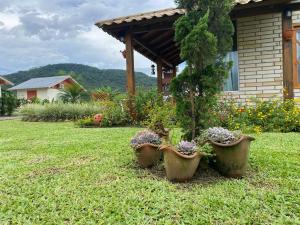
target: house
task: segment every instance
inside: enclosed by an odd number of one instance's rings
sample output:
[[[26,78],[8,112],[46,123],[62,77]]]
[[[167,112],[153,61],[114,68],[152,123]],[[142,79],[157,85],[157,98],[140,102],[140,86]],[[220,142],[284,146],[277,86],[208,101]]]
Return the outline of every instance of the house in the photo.
[[[300,98],[300,1],[290,0],[236,0],[235,5],[231,13],[231,17],[236,31],[233,37],[234,43],[232,51],[228,53],[228,60],[233,61],[233,66],[228,79],[224,85],[224,92],[223,96],[234,98],[239,102],[243,103],[252,98],[256,98],[264,100],[273,99]],[[135,50],[157,64],[158,92],[163,90],[163,71],[172,71],[176,75],[176,68],[182,61],[180,57],[180,47],[174,40],[174,22],[185,13],[184,9],[171,8],[163,10],[123,17],[97,22],[96,25],[115,38],[124,43],[126,47],[127,83],[127,89],[130,94],[135,95],[134,58],[133,50]]]
[[[2,95],[1,86],[4,85],[11,85],[12,87],[13,83],[4,78],[5,77],[0,76],[0,98]]]
[[[18,92],[17,93],[17,98],[20,99],[25,99],[30,100],[34,98],[37,98],[43,100],[50,100],[48,101],[56,100],[58,99],[62,89],[67,85],[70,85],[75,84],[80,85],[70,76],[54,76],[52,77],[34,78],[22,83],[15,86],[7,90]]]

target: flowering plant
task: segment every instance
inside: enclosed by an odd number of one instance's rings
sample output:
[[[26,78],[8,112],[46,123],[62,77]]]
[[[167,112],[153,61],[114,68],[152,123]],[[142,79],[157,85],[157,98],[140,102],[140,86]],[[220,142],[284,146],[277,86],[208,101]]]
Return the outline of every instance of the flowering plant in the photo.
[[[197,147],[195,142],[194,141],[190,142],[186,141],[181,141],[177,146],[178,152],[179,152],[185,155],[191,155],[195,152]]]
[[[157,134],[153,132],[148,130],[144,130],[136,134],[131,140],[131,144],[133,148],[137,148],[141,145],[145,144],[149,144],[160,145],[162,143],[161,139]]]
[[[207,134],[206,134],[208,139],[218,143],[225,144],[230,144],[235,142],[239,140],[241,136],[241,132],[235,131],[236,132],[232,132],[228,130],[221,127],[213,127],[215,128],[210,128],[207,130]]]
[[[103,118],[103,115],[101,114],[96,114],[94,117],[94,122],[98,124],[102,122]]]

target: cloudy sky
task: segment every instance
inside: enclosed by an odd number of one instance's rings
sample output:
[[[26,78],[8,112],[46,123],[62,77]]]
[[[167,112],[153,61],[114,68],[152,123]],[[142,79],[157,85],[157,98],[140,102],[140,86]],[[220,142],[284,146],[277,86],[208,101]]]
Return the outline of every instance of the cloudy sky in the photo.
[[[174,0],[0,0],[0,74],[6,74],[18,71],[49,64],[62,63],[80,63],[98,67],[99,68],[125,68],[125,63],[120,53],[124,48],[123,44],[117,41],[96,27],[94,23],[99,20],[105,19],[165,8],[174,7]],[[135,63],[137,68],[150,68],[151,62],[136,53]]]

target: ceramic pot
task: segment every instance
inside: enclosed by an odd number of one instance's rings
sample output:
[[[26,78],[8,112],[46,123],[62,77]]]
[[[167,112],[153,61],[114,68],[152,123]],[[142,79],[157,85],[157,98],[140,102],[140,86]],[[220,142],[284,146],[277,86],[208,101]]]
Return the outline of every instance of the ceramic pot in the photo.
[[[152,166],[158,163],[158,162],[162,157],[162,153],[159,149],[159,147],[158,145],[148,144],[144,144],[135,149],[135,153],[137,158],[138,164],[143,168],[147,168]]]
[[[197,152],[192,155],[186,155],[182,154],[174,149],[174,147],[170,146],[162,146],[159,148],[163,151],[164,157],[164,164],[166,172],[167,178],[172,181],[186,181],[191,179],[196,171],[200,161],[204,154],[200,153]]]
[[[210,141],[213,147],[214,151],[216,155],[216,169],[223,175],[229,177],[235,178],[239,178],[243,176],[247,167],[248,163],[249,153],[251,140],[252,141],[256,140],[252,137],[246,136],[242,136],[237,142],[230,144],[223,144],[217,143],[211,140]]]

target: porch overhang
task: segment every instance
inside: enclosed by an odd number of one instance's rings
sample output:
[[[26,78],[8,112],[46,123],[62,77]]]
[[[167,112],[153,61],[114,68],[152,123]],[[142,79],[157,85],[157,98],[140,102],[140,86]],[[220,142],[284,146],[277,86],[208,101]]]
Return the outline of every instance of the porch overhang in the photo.
[[[133,39],[132,48],[155,63],[159,58],[165,68],[172,68],[182,62],[179,45],[174,40],[175,29],[174,28],[174,22],[181,16],[185,14],[185,10],[183,9],[172,8],[140,14],[96,22],[98,23],[94,24],[121,42],[125,43],[125,37],[127,33],[131,33]],[[234,19],[240,17],[250,16],[267,13],[269,12],[280,11],[285,7],[298,8],[300,7],[300,1],[284,0],[235,0],[236,4],[232,11],[231,16]]]
[[[157,64],[157,79],[158,91],[161,92],[163,83],[163,71],[171,71],[173,77],[176,76],[176,66],[183,62],[180,56],[180,48],[179,44],[175,42],[175,31],[174,24],[177,19],[186,13],[185,9],[171,8],[163,10],[139,14],[107,20],[97,22],[95,25],[107,33],[125,44],[126,48],[124,55],[126,59],[127,75],[127,89],[130,95],[135,95],[134,57],[133,51],[135,50]],[[289,27],[285,26],[287,18],[284,17],[284,13],[286,9],[293,10],[300,10],[300,0],[235,0],[235,5],[230,15],[233,21],[238,18],[278,12],[281,12],[283,16],[283,29],[288,29]],[[289,66],[284,65],[285,69],[284,76],[287,77],[290,73]],[[284,42],[283,52],[291,46],[285,46],[286,42]],[[284,53],[285,57],[286,56],[291,54]],[[291,17],[287,19],[291,22]]]

